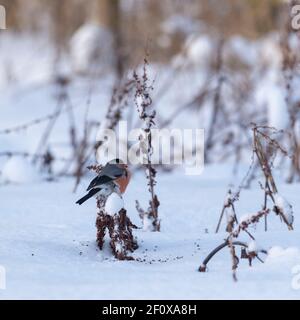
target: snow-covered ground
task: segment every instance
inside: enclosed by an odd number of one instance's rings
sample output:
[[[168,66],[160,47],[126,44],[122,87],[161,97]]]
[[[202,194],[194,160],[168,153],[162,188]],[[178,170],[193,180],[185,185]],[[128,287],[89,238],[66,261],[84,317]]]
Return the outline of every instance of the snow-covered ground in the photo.
[[[1,188],[0,253],[0,264],[7,269],[6,290],[0,290],[0,299],[80,299],[260,299],[266,298],[283,299],[300,299],[300,290],[293,289],[292,284],[293,279],[292,268],[300,264],[300,241],[298,212],[300,207],[299,194],[299,185],[279,185],[282,191],[293,204],[296,218],[294,231],[290,231],[275,217],[269,220],[269,231],[264,233],[262,224],[251,230],[257,239],[259,246],[271,251],[264,265],[255,260],[251,268],[245,260],[240,260],[237,284],[232,281],[230,256],[227,248],[217,255],[209,264],[207,273],[199,273],[197,269],[205,256],[226,237],[225,232],[214,234],[226,188],[230,181],[230,166],[218,166],[206,167],[203,175],[198,177],[189,177],[179,173],[159,175],[158,192],[161,201],[160,214],[162,221],[162,231],[158,233],[145,232],[140,229],[134,232],[138,239],[139,248],[133,255],[143,261],[117,261],[111,256],[108,244],[103,253],[98,250],[95,243],[95,224],[96,214],[95,201],[91,200],[82,207],[75,205],[75,201],[83,193],[88,181],[83,182],[77,194],[72,194],[73,182],[68,180],[55,183],[39,183],[24,185],[12,185]],[[128,212],[134,223],[141,225],[138,215],[134,207],[134,202],[137,197],[146,205],[148,195],[145,189],[144,177],[142,173],[136,173],[133,178],[125,198],[125,202]],[[260,208],[263,196],[259,187],[243,192],[237,210],[239,214],[255,211]],[[241,238],[248,241],[246,237]]]
[[[82,206],[74,204],[84,193],[90,180],[82,181],[76,194],[72,193],[74,186],[74,179],[62,178],[54,182],[46,182],[36,169],[23,159],[1,157],[0,163],[0,264],[6,271],[6,290],[0,289],[0,299],[155,299],[261,299],[265,298],[284,299],[300,299],[299,278],[294,272],[300,264],[299,184],[287,185],[278,177],[279,192],[293,205],[295,216],[294,231],[289,231],[273,213],[269,219],[269,231],[264,233],[262,222],[251,230],[259,246],[270,251],[264,264],[256,260],[250,268],[246,260],[240,260],[237,283],[232,282],[230,250],[224,249],[209,263],[207,273],[198,273],[198,268],[208,253],[225,239],[224,223],[220,234],[214,233],[229,184],[238,185],[247,171],[247,165],[242,165],[238,175],[233,178],[231,164],[219,164],[207,166],[201,176],[185,176],[181,167],[170,173],[158,173],[157,193],[161,204],[159,211],[162,229],[159,233],[144,232],[140,229],[134,231],[140,247],[133,255],[137,261],[117,261],[111,255],[107,240],[105,251],[101,252],[96,248],[96,208],[95,201],[91,200]],[[56,89],[53,83],[53,56],[51,51],[36,40],[1,38],[0,64],[8,69],[0,73],[0,130],[26,123],[54,112],[56,106],[55,95]],[[75,109],[75,115],[79,127],[86,112],[87,92],[92,91],[89,120],[101,121],[111,98],[112,79],[103,76],[92,84],[88,79],[75,78],[70,85],[69,93]],[[157,107],[162,116],[189,102],[204,80],[201,72],[188,70],[177,76],[170,91],[163,95]],[[0,152],[17,151],[35,152],[47,122],[43,122],[27,130],[7,135],[0,135]],[[139,200],[142,206],[147,207],[148,193],[144,175],[140,172],[135,172],[124,199],[128,214],[135,224],[142,226],[135,207],[135,200]],[[236,206],[238,217],[261,209],[263,201],[263,192],[255,181],[250,190],[244,190]],[[48,142],[57,156],[69,156],[69,152],[62,147],[68,143],[68,118],[64,113],[56,124]],[[173,123],[174,127],[195,128],[204,125],[204,119],[194,112],[181,114]],[[156,79],[155,85],[158,93],[164,78],[171,78],[173,73],[157,65],[151,71]],[[256,100],[268,100],[276,86],[263,78],[261,92],[268,88],[269,94],[257,94]],[[36,45],[45,49],[41,60]],[[244,235],[239,239],[248,242],[248,238]],[[280,118],[280,111],[275,117],[274,123]],[[2,185],[6,180],[11,180],[12,184]],[[198,52],[191,52],[194,57]]]

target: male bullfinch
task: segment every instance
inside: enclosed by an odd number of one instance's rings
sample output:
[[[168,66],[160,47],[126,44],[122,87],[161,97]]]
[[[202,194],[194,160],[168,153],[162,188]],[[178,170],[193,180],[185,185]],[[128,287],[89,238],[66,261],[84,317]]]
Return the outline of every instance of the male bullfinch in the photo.
[[[100,172],[97,177],[92,180],[88,188],[87,187],[88,194],[87,194],[76,202],[79,206],[92,197],[101,194],[109,194],[116,190],[123,194],[128,186],[131,176],[127,165],[123,163],[120,159],[116,159],[110,161],[104,166]]]

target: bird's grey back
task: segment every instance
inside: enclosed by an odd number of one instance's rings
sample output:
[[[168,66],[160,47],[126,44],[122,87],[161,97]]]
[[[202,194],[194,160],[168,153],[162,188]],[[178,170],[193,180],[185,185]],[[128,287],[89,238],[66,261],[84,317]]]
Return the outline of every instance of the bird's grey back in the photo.
[[[99,175],[100,176],[107,176],[113,178],[119,177],[123,175],[124,173],[124,169],[117,166],[118,165],[112,164],[108,164],[104,166]]]

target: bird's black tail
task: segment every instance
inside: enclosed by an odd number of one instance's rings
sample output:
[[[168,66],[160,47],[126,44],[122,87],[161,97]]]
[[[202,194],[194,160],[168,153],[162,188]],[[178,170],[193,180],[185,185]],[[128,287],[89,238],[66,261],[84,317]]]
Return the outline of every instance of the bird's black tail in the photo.
[[[100,188],[97,188],[90,190],[90,192],[86,195],[77,201],[76,204],[82,205],[83,203],[92,197],[96,194],[102,189]]]

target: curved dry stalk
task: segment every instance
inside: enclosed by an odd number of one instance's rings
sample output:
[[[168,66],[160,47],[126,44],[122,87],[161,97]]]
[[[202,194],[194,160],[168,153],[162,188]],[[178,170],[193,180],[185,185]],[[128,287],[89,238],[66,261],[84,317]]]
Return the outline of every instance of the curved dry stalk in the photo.
[[[225,242],[213,249],[203,261],[198,271],[201,272],[206,272],[207,270],[207,266],[210,260],[220,251],[226,247],[230,246],[229,245],[229,241],[227,239]],[[240,246],[246,248],[248,248],[248,246],[246,243],[239,241],[232,241],[232,245],[235,246]],[[261,253],[267,254],[267,251],[265,250],[260,250]],[[260,258],[259,260],[262,262],[263,262]]]

